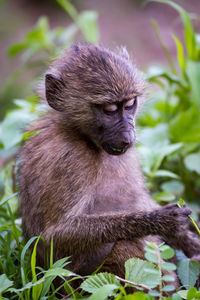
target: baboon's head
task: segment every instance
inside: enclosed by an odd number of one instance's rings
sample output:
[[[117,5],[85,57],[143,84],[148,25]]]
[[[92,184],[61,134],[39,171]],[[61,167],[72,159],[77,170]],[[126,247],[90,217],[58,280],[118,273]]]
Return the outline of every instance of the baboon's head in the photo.
[[[68,125],[79,131],[84,137],[88,139],[100,149],[102,148],[108,153],[114,155],[119,155],[125,152],[135,141],[134,120],[138,103],[138,97],[141,93],[143,88],[143,82],[138,74],[136,69],[132,64],[129,59],[128,53],[123,48],[117,52],[111,51],[99,46],[85,44],[72,46],[63,56],[55,61],[45,78],[46,98],[50,106],[65,117]]]

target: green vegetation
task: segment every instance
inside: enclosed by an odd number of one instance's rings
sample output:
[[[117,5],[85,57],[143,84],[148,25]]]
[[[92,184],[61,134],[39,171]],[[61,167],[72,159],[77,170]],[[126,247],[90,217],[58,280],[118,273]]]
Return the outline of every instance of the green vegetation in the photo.
[[[30,95],[25,99],[14,99],[16,108],[8,112],[0,125],[0,163],[3,167],[0,171],[0,299],[57,299],[56,294],[62,286],[66,289],[69,295],[68,299],[88,299],[99,300],[108,299],[125,300],[161,299],[177,300],[182,299],[200,299],[200,292],[194,287],[200,272],[200,263],[188,259],[181,252],[177,252],[178,262],[177,266],[170,262],[166,261],[175,255],[175,251],[165,244],[157,245],[150,242],[146,247],[145,261],[134,257],[125,263],[126,275],[124,279],[108,273],[95,273],[85,279],[67,270],[67,266],[70,262],[70,257],[54,262],[53,257],[53,240],[49,257],[49,268],[45,270],[37,266],[36,255],[38,242],[43,237],[33,237],[26,244],[22,235],[21,222],[18,213],[18,204],[14,157],[19,146],[28,136],[22,133],[22,129],[29,123],[43,113],[44,105],[38,103],[38,95]],[[177,59],[174,60],[165,44],[159,31],[159,27],[156,21],[151,21],[169,62],[169,69],[154,66],[150,67],[147,73],[148,81],[156,85],[156,92],[152,93],[151,100],[144,105],[144,109],[138,119],[139,130],[138,135],[138,147],[145,176],[153,197],[163,205],[167,202],[178,201],[181,197],[193,208],[198,208],[197,204],[200,197],[200,102],[200,39],[192,24],[190,15],[174,2],[156,1],[173,6],[179,13],[183,22],[184,34],[184,40],[183,44],[173,33],[173,38],[177,48]],[[9,50],[10,56],[21,55],[22,63],[20,70],[13,76],[12,80],[31,69],[35,82],[44,70],[50,58],[59,55],[63,48],[69,47],[73,41],[77,33],[81,33],[87,42],[97,42],[98,38],[97,13],[92,11],[85,11],[79,14],[67,0],[57,0],[62,8],[69,14],[74,22],[66,28],[50,29],[47,18],[41,17],[33,29],[29,31],[21,42],[12,46]],[[182,285],[176,292],[173,286],[174,277],[170,275],[163,274],[163,270],[176,270]],[[82,279],[81,289],[73,290],[69,283],[78,279]],[[64,281],[59,289],[55,290],[53,280],[58,276]],[[132,293],[126,289],[134,286],[139,291]],[[193,213],[192,222],[197,221],[197,213]],[[171,292],[172,296],[166,297],[165,292]],[[183,199],[177,205],[183,205]]]
[[[141,126],[141,130],[139,140],[142,144],[139,149],[142,159],[145,174],[148,178],[149,186],[154,193],[154,198],[159,201],[171,201],[182,197],[188,201],[193,202],[197,202],[200,196],[200,182],[199,178],[200,170],[200,133],[200,116],[199,112],[200,108],[199,94],[200,90],[199,84],[200,74],[200,46],[199,35],[195,33],[192,25],[190,16],[179,6],[173,2],[163,1],[153,1],[156,2],[168,3],[178,11],[182,19],[184,30],[184,44],[173,33],[172,36],[177,46],[177,63],[172,57],[160,34],[156,21],[152,21],[155,30],[168,60],[170,69],[168,70],[153,66],[149,68],[148,77],[149,81],[158,84],[160,88],[152,98],[139,120]]]

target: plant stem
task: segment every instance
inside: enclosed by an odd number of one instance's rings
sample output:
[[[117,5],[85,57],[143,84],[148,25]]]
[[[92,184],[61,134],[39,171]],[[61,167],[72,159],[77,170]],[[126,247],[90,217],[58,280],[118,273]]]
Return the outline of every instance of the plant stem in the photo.
[[[194,220],[190,215],[189,218],[192,224],[193,224],[197,231],[200,236],[200,230],[198,226]],[[177,205],[180,209],[182,207],[179,202],[178,204],[177,202]]]
[[[158,24],[155,20],[151,19],[151,22],[157,37],[159,41],[167,59],[172,72],[172,73],[176,75],[176,70],[173,60],[172,56],[169,50],[165,44],[162,38],[159,28]]]
[[[147,286],[143,284],[135,283],[131,281],[124,279],[116,275],[115,274],[115,278],[122,282],[135,286],[137,286],[145,289],[149,291],[152,290],[152,289]]]
[[[192,224],[193,224],[197,231],[200,236],[200,230],[198,226],[194,220],[190,215],[189,218]]]
[[[160,248],[159,250],[158,246],[156,247],[158,260],[159,275],[160,279],[159,286],[159,291],[160,293],[159,300],[163,299],[162,298],[162,274],[161,265],[161,261]]]

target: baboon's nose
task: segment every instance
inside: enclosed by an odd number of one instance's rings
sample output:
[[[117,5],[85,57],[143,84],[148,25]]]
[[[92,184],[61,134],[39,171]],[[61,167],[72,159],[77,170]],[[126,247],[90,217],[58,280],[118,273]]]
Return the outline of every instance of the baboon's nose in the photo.
[[[126,147],[133,143],[134,141],[135,136],[134,135],[133,133],[125,132],[123,132],[121,143],[122,148],[123,147]]]

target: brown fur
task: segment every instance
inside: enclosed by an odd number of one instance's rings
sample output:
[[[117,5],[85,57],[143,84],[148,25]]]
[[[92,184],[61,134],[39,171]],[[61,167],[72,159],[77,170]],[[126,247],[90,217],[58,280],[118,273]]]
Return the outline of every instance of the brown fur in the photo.
[[[88,45],[81,45],[73,47],[54,63],[48,74],[54,74],[53,84],[51,75],[46,75],[46,96],[50,105],[57,110],[52,109],[32,126],[30,130],[41,130],[38,134],[30,138],[21,149],[19,154],[20,164],[19,174],[20,194],[20,204],[26,238],[41,234],[49,244],[52,236],[54,240],[54,258],[57,259],[71,255],[72,262],[69,266],[73,272],[83,275],[90,274],[105,260],[104,268],[120,276],[124,276],[124,262],[131,257],[144,257],[143,249],[146,238],[161,240],[154,236],[159,236],[174,247],[183,250],[189,257],[199,254],[199,240],[190,233],[188,226],[188,215],[190,211],[187,207],[179,208],[174,204],[161,207],[152,199],[146,189],[138,161],[136,149],[132,146],[123,154],[117,156],[106,153],[100,145],[96,124],[102,120],[95,120],[91,105],[117,102],[130,98],[143,92],[143,83],[125,50],[116,53],[98,46]],[[111,141],[118,134],[120,126],[117,130],[115,125],[111,137]]]

